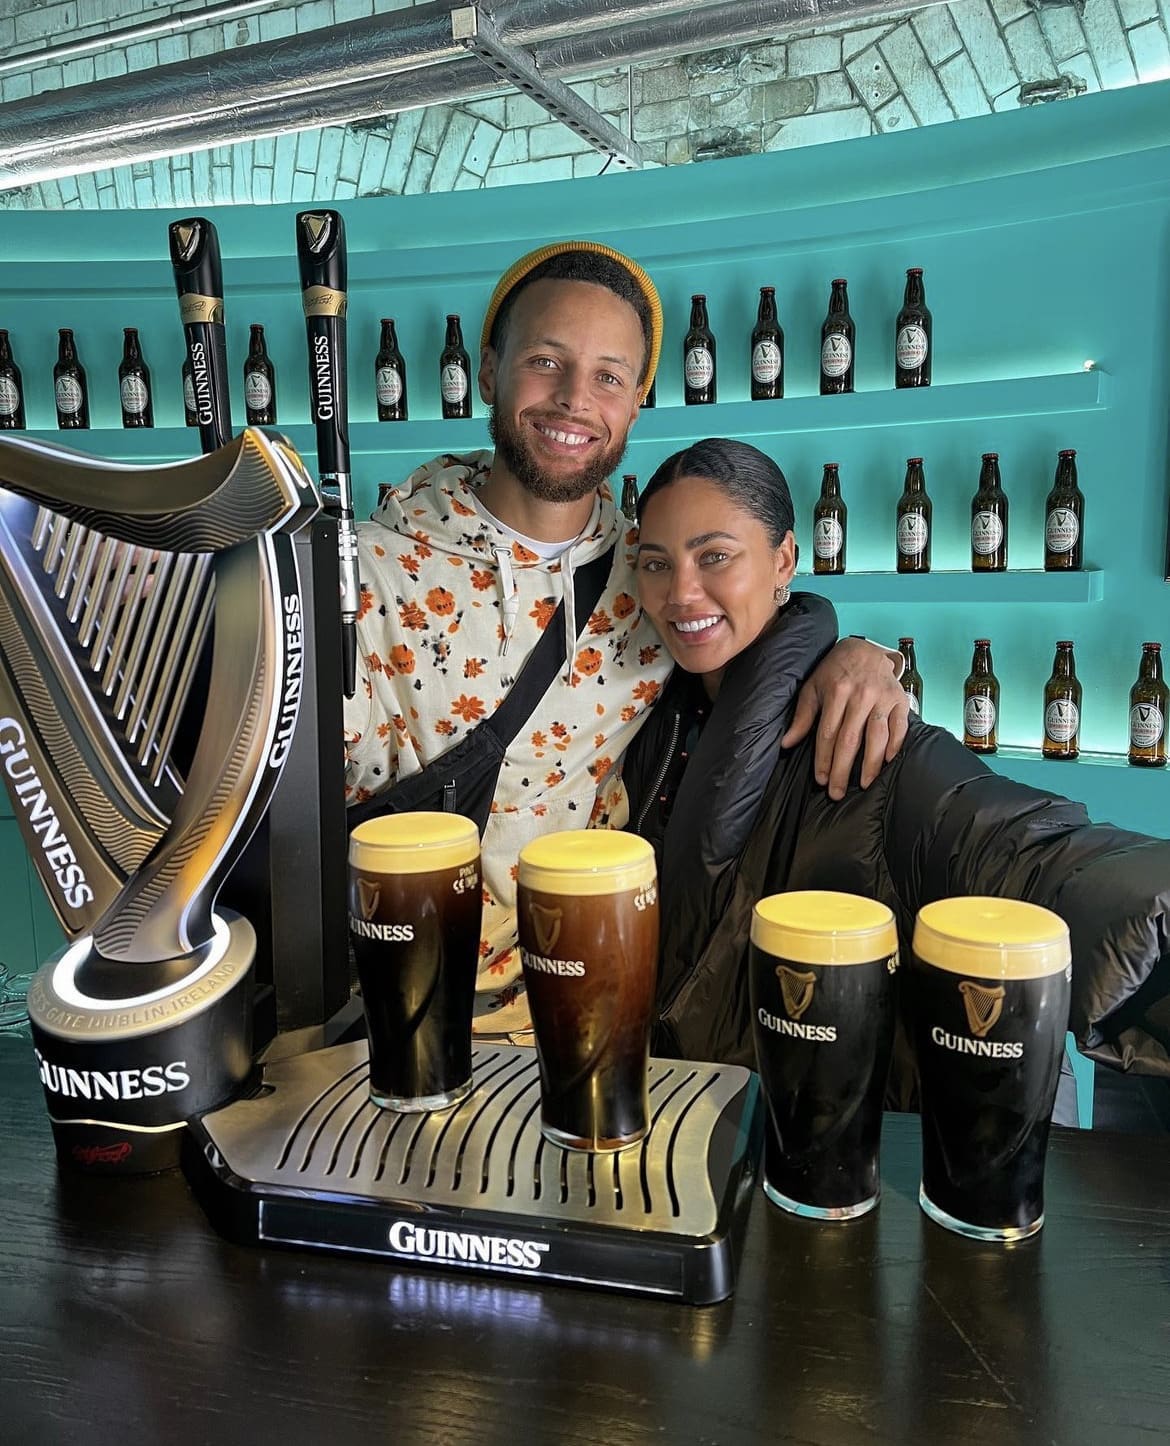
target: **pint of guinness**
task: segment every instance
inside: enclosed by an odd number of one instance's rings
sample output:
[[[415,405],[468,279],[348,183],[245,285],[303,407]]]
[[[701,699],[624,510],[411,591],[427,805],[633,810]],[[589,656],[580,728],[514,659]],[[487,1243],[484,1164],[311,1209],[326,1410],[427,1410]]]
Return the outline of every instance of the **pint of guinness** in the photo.
[[[349,925],[363,997],[370,1051],[370,1097],[375,1104],[402,1112],[448,1109],[468,1094],[471,1084],[471,1028],[480,932],[482,894],[478,830],[473,822],[455,814],[416,812],[371,819],[355,827],[350,836],[348,901]]]
[[[936,1222],[959,1233],[983,1240],[1019,1240],[1039,1231],[1043,1222],[1043,1179],[1047,1139],[1068,1018],[1071,972],[1069,935],[1065,922],[1048,910],[1024,902],[972,896],[938,901],[921,908],[915,928],[909,986],[920,1082],[923,1137],[922,1208]]]
[[[586,830],[546,835],[523,846],[518,860],[518,928],[522,962],[535,1036],[541,1083],[542,1132],[549,1141],[570,1149],[611,1152],[639,1142],[648,1131],[648,1065],[651,1012],[657,972],[658,916],[656,869],[652,846],[632,833]]]
[[[898,965],[898,943],[894,916],[884,904],[849,894],[824,891],[796,891],[759,900],[752,915],[749,985],[755,1046],[767,1108],[764,1191],[772,1202],[793,1213],[819,1219],[852,1219],[874,1208],[879,1198],[878,1155],[884,1094],[894,1029],[893,977]]]

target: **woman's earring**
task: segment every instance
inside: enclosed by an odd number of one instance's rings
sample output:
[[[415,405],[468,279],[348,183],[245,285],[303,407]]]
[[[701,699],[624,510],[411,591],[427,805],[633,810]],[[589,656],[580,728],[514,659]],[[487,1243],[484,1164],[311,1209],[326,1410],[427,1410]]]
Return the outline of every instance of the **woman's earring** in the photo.
[[[774,599],[779,607],[783,607],[788,603],[790,596],[790,588],[788,584],[784,584],[777,587],[774,591]]]

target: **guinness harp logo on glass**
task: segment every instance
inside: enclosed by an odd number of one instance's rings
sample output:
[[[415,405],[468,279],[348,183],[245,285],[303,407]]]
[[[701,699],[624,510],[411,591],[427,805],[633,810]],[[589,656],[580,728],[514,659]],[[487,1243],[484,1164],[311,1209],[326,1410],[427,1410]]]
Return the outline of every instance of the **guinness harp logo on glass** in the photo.
[[[979,1039],[984,1038],[999,1020],[1002,1011],[1005,989],[1003,985],[995,986],[984,985],[968,980],[962,980],[957,987],[963,999],[968,1026],[972,1034]]]
[[[531,901],[529,907],[530,916],[540,955],[551,956],[559,938],[562,924],[562,910],[558,908],[548,908]]]
[[[367,921],[372,919],[378,907],[380,899],[380,883],[358,877],[357,882],[358,900],[362,918]]]
[[[817,977],[815,971],[798,971],[784,965],[778,965],[775,971],[780,983],[782,1000],[786,1012],[792,1021],[799,1021],[811,1004]]]

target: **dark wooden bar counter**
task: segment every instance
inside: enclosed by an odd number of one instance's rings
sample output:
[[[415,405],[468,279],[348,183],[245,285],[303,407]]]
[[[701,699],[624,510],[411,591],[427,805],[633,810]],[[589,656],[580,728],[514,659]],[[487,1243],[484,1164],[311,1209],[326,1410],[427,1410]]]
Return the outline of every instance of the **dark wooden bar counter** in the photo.
[[[0,1038],[0,1440],[7,1446],[184,1443],[562,1443],[567,1446],[673,1443],[944,1446],[1005,1443],[1156,1442],[1170,1439],[1170,1159],[1165,1138],[1055,1130],[1049,1160],[1047,1225],[1036,1240],[1005,1249],[963,1240],[928,1222],[917,1206],[919,1134],[915,1117],[887,1116],[882,1156],[883,1200],[873,1216],[834,1227],[784,1217],[757,1194],[735,1297],[702,1310],[649,1299],[427,1270],[401,1271],[379,1261],[229,1245],[213,1232],[180,1173],[144,1180],[87,1180],[58,1174],[28,1041]]]

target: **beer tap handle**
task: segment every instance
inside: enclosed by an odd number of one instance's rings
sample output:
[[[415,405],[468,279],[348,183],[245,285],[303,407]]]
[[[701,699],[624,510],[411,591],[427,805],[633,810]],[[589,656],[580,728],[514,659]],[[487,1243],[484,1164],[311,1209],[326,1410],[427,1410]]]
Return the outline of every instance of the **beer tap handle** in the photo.
[[[199,216],[172,222],[168,229],[171,260],[175,279],[192,378],[201,448],[204,453],[216,450],[232,439],[227,363],[221,257],[216,229],[212,222]]]
[[[340,586],[343,641],[343,685],[346,698],[352,698],[356,685],[356,621],[360,602],[350,468],[346,355],[347,263],[343,218],[334,210],[301,212],[296,219],[297,251],[308,344],[311,409],[317,438],[319,480],[324,504],[337,520],[340,563]]]

